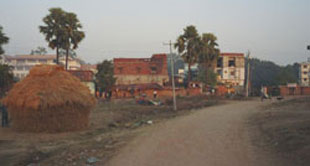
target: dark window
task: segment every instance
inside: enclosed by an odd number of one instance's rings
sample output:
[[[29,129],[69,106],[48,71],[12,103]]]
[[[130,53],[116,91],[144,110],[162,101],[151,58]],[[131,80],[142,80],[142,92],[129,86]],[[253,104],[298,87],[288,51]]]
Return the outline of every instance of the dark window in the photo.
[[[235,76],[235,72],[233,70],[230,74],[231,76]]]
[[[229,59],[228,66],[231,67],[235,67],[235,59]]]
[[[304,81],[307,81],[307,78],[304,78]]]
[[[221,57],[219,57],[217,61],[217,67],[222,68],[223,66],[223,58]]]
[[[308,72],[304,72],[302,73],[306,75],[307,73]]]
[[[151,67],[151,72],[152,74],[156,74],[157,72],[157,68],[155,67]]]
[[[307,65],[302,66],[305,68],[307,68]]]

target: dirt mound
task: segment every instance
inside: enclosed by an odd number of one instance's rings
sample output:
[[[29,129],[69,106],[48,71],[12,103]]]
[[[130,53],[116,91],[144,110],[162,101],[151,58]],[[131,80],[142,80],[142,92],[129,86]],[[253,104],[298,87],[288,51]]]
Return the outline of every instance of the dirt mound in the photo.
[[[88,127],[88,119],[90,111],[95,104],[95,100],[93,96],[91,96],[89,89],[81,83],[79,79],[66,72],[62,67],[54,65],[38,65],[33,68],[25,79],[14,85],[14,86],[3,101],[4,104],[8,107],[9,113],[13,122],[13,128],[21,131],[40,132],[57,132],[79,130]]]

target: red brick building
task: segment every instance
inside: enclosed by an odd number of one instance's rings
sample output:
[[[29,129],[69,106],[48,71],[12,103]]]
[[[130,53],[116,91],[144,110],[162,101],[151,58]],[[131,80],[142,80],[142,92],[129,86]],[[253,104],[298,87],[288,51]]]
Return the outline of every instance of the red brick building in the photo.
[[[150,58],[114,58],[114,75],[117,79],[116,81],[116,85],[138,84],[155,83],[162,85],[170,80],[169,79],[169,78],[167,66],[167,55],[165,54],[155,54]]]
[[[92,94],[94,95],[95,94],[95,90],[94,73],[92,71],[82,70],[69,70],[67,71],[76,77],[79,78],[82,83],[88,87],[91,93]]]

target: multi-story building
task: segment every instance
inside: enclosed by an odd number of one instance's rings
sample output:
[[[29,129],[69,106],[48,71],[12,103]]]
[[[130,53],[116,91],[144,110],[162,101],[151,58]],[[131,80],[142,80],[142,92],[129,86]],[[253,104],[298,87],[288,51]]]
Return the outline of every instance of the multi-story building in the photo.
[[[244,86],[245,76],[245,58],[243,53],[221,53],[218,59],[217,64],[215,71],[218,75],[218,82],[226,85],[237,86]]]
[[[136,84],[155,83],[162,85],[169,81],[169,77],[167,67],[167,55],[165,54],[156,54],[149,58],[114,58],[114,75],[117,79],[116,81],[116,85]]]
[[[300,85],[303,86],[310,86],[310,61],[306,62],[304,62],[300,64]]]
[[[45,64],[54,65],[56,60],[56,55],[18,55],[14,56],[4,56],[3,61],[7,64],[13,67],[13,71],[14,77],[15,77],[21,80],[22,79],[27,76],[30,70],[33,66],[41,64]],[[80,68],[81,66],[80,61],[76,59],[69,58],[68,65],[68,69],[72,70],[76,70]],[[60,64],[65,64],[65,58],[59,58]]]

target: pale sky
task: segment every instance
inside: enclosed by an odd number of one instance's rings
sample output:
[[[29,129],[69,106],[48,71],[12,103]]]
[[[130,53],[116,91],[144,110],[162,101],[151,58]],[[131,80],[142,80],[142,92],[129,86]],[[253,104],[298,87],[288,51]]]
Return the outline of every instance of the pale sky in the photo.
[[[305,61],[310,55],[310,51],[306,51],[306,45],[310,45],[310,0],[0,0],[0,23],[3,27],[6,34],[10,39],[10,43],[4,46],[7,55],[23,54],[29,54],[31,49],[41,46],[47,47],[44,36],[39,33],[38,26],[43,25],[42,18],[48,14],[48,9],[54,7],[61,7],[66,11],[76,13],[81,22],[86,33],[86,37],[81,43],[77,51],[78,55],[87,62],[94,63],[107,59],[111,59],[115,57],[149,57],[155,53],[164,53],[169,51],[168,46],[163,46],[163,42],[174,41],[187,25],[195,25],[200,33],[211,32],[216,35],[222,52],[239,52],[244,53],[250,50],[252,56],[266,60],[271,60],[279,64],[285,64]],[[55,54],[54,50],[49,50],[49,53]]]

